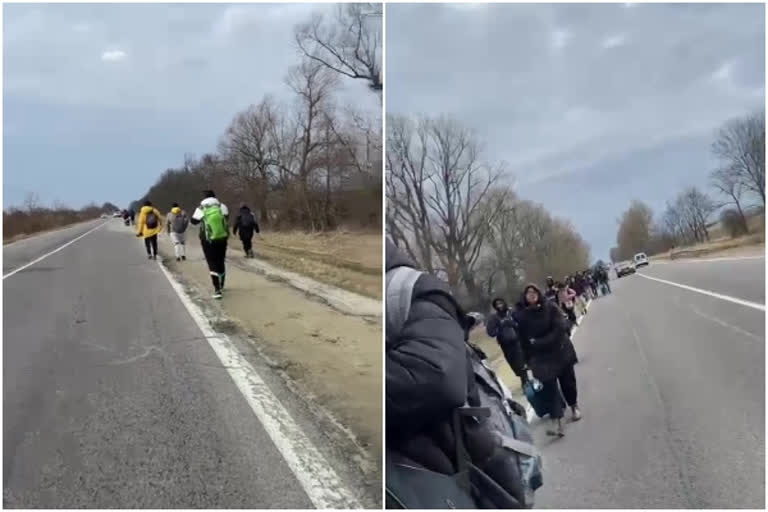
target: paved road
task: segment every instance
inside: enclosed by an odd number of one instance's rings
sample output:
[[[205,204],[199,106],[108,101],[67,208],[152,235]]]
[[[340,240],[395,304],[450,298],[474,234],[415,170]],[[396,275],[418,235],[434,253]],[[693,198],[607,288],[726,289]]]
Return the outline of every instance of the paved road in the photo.
[[[143,257],[143,246],[114,221],[107,225],[52,256],[4,280],[3,407],[3,500],[5,507],[42,508],[310,508],[312,504],[292,472],[158,267]],[[54,244],[88,230],[87,225],[32,241],[4,247],[4,259],[11,269],[52,249]]]
[[[97,227],[106,221],[100,219],[75,225],[67,228],[51,232],[3,246],[3,272],[4,276],[43,255],[55,250],[70,241]]]
[[[544,455],[546,484],[538,494],[537,508],[765,508],[765,350],[764,311],[751,308],[635,276],[613,281],[614,295],[596,300],[574,340],[581,359],[577,369],[584,420],[570,425],[565,440],[548,440],[538,424],[535,435]],[[764,302],[764,260],[744,260],[731,262],[654,264],[640,272],[753,302]]]

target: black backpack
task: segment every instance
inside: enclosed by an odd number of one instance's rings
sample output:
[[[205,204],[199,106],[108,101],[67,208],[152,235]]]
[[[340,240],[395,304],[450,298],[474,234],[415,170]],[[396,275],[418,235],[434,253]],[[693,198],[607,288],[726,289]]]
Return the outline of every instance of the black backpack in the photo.
[[[458,408],[452,416],[458,471],[451,476],[429,470],[388,449],[385,467],[386,496],[387,508],[486,508],[493,509],[532,508],[534,504],[534,493],[542,484],[541,457],[533,442],[523,406],[513,400],[507,388],[484,361],[484,354],[471,344],[467,344],[467,362],[474,379],[468,384],[470,398],[465,406]],[[386,321],[387,337],[398,335],[409,315],[414,285],[423,273],[408,267],[398,267],[386,273]],[[479,446],[483,446],[484,460],[476,460],[473,456]],[[457,317],[458,321],[465,329],[468,323]],[[492,454],[487,456],[489,446]]]
[[[149,212],[146,217],[145,224],[148,229],[155,229],[157,228],[159,224],[159,220],[157,216],[154,212]]]
[[[240,227],[242,229],[249,230],[254,229],[256,223],[252,212],[251,211],[241,214]]]

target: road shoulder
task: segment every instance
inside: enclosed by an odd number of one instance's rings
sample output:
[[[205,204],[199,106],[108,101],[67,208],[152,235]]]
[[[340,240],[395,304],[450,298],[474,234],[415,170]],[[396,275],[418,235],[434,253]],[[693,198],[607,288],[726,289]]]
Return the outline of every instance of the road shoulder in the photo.
[[[259,272],[235,253],[228,254],[227,287],[224,299],[220,302],[209,299],[212,291],[208,270],[197,241],[188,242],[188,261],[179,263],[172,257],[173,249],[167,237],[162,237],[160,247],[167,268],[182,285],[190,299],[205,312],[215,330],[223,332],[236,341],[250,360],[256,360],[276,377],[271,384],[281,388],[301,412],[305,429],[321,439],[317,443],[336,464],[346,480],[356,482],[352,487],[365,489],[364,506],[380,507],[381,502],[382,384],[381,319],[344,313],[287,283],[279,276]]]

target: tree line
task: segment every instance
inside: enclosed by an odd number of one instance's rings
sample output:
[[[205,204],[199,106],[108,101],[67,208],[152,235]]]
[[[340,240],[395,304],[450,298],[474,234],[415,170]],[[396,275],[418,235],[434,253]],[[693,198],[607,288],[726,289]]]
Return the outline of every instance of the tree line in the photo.
[[[343,4],[332,17],[317,15],[295,28],[295,41],[300,60],[285,76],[285,85],[291,99],[281,102],[269,95],[236,114],[220,138],[216,151],[197,158],[190,154],[185,155],[183,165],[165,171],[143,198],[132,205],[135,210],[145,198],[166,210],[174,201],[191,210],[199,203],[202,189],[213,188],[221,200],[232,207],[242,203],[248,204],[258,216],[260,223],[275,229],[332,230],[340,227],[375,228],[381,224],[382,134],[380,117],[340,103],[338,96],[342,79],[365,80],[374,94],[381,95],[381,7],[377,4]]]
[[[492,296],[517,296],[526,282],[542,282],[547,275],[562,276],[587,268],[589,264],[589,247],[568,221],[552,217],[541,205],[520,198],[509,183],[512,177],[505,163],[489,163],[484,158],[480,141],[472,131],[458,122],[444,117],[415,119],[403,116],[389,116],[387,121],[386,180],[386,230],[389,237],[424,270],[442,277],[461,300],[470,307],[485,307]]]
[[[688,187],[667,203],[664,210],[656,217],[650,207],[638,200],[634,200],[618,221],[617,245],[611,249],[611,260],[618,261],[628,259],[638,252],[656,254],[678,247],[711,241],[715,215],[719,210],[719,223],[731,238],[749,233],[749,214],[765,211],[765,114],[764,110],[728,122],[718,130],[711,147],[712,152],[719,161],[718,167],[710,172],[710,194],[695,186]]]
[[[34,193],[28,193],[21,206],[6,208],[3,213],[3,240],[8,241],[23,235],[29,235],[95,219],[104,214],[110,215],[120,210],[117,206],[111,203],[107,202],[100,206],[95,203],[91,203],[79,209],[72,208],[62,203],[58,202],[51,206],[44,206],[41,202],[38,195]]]

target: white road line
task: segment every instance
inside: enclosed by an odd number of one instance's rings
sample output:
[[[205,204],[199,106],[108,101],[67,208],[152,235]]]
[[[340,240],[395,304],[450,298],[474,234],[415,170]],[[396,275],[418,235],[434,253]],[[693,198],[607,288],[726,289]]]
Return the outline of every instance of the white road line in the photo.
[[[202,333],[238,388],[315,507],[319,509],[361,509],[362,505],[345,485],[325,458],[306,436],[279,400],[272,392],[250,363],[243,357],[230,339],[212,328],[201,311],[186,294],[181,285],[160,262],[160,267]]]
[[[2,279],[4,280],[28,268],[71,245],[93,232],[99,229],[108,223],[110,221],[107,221],[79,236],[50,252],[4,275]]]
[[[752,339],[760,342],[764,342],[764,338],[762,338],[756,335],[737,326],[728,323],[710,314],[706,314],[702,312],[692,305],[690,305],[690,309],[698,316],[711,321],[727,329],[729,329]]]
[[[713,292],[666,280],[642,274],[637,274],[638,276],[665,284],[701,294],[740,305],[763,311],[767,310],[766,309],[765,305]]]

